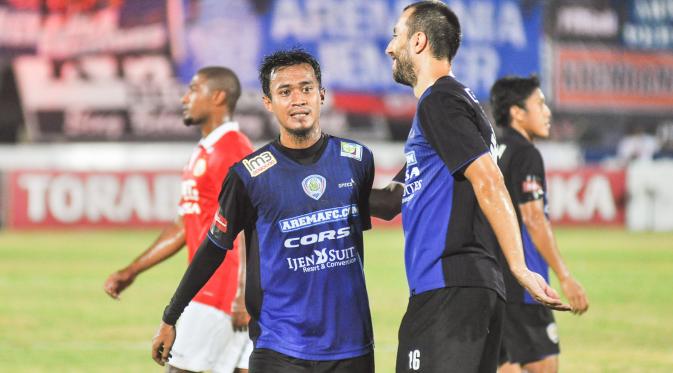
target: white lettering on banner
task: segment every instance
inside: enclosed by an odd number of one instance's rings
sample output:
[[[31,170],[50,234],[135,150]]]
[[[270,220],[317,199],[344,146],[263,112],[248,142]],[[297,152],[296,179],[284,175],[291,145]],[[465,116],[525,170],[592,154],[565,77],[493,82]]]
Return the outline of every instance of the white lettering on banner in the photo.
[[[489,91],[492,83],[497,79],[500,66],[500,58],[495,48],[488,46],[466,46],[466,48],[461,48],[460,52],[456,56],[456,73],[464,84],[478,91]]]
[[[616,218],[617,210],[614,194],[609,181],[607,177],[603,175],[595,175],[591,176],[586,180],[580,175],[575,175],[565,179],[560,176],[553,176],[548,179],[549,197],[549,209],[551,220],[560,220],[566,217],[578,221],[590,221],[597,214],[603,221],[610,221]]]
[[[461,26],[465,39],[471,42],[483,41],[493,43],[509,44],[517,49],[521,49],[527,46],[524,24],[519,5],[513,1],[505,1],[501,2],[498,8],[494,2],[484,1],[449,1],[448,4],[461,21]]]
[[[46,222],[51,215],[58,223],[66,224],[84,221],[84,223],[97,223],[105,220],[114,223],[126,223],[135,217],[142,222],[168,221],[175,216],[175,202],[179,197],[179,175],[129,175],[123,178],[115,174],[92,174],[83,176],[72,174],[49,175],[25,173],[18,177],[18,187],[26,191],[27,215],[30,223],[37,224]]]

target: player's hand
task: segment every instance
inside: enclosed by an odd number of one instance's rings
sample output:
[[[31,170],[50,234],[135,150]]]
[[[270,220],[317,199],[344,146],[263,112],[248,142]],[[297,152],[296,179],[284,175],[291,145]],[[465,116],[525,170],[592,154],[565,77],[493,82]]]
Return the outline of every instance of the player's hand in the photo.
[[[247,311],[245,305],[243,296],[239,296],[238,293],[232,304],[232,313],[231,315],[232,327],[234,331],[246,331],[250,320],[250,316]]]
[[[536,301],[549,308],[559,311],[570,311],[572,307],[562,302],[557,292],[547,284],[543,277],[539,274],[526,269],[520,274],[516,276],[519,282],[533,297]]]
[[[104,285],[104,291],[111,297],[115,299],[119,299],[119,296],[122,291],[132,284],[136,276],[135,274],[130,271],[126,269],[122,269],[111,274],[105,282]]]
[[[576,314],[580,315],[587,311],[589,307],[588,300],[584,289],[579,282],[576,281],[571,275],[560,281],[561,288],[565,296],[568,300],[572,308],[572,312]]]
[[[175,327],[167,324],[162,321],[152,341],[152,358],[158,364],[162,366],[166,363],[171,356],[170,351],[175,340],[176,336]]]

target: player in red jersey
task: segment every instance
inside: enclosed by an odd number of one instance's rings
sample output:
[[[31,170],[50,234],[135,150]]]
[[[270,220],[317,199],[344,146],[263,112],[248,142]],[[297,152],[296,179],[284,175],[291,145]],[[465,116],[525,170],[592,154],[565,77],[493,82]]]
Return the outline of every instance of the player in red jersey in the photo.
[[[186,243],[191,261],[200,243],[206,236],[218,207],[218,197],[221,186],[229,167],[252,151],[251,143],[239,130],[239,125],[231,120],[241,91],[239,80],[231,70],[221,67],[207,67],[198,71],[190,82],[189,89],[182,98],[184,124],[200,126],[202,137],[183,172],[179,212],[175,221],[164,229],[152,245],[126,267],[111,274],[104,285],[104,291],[117,300],[123,290],[131,285],[137,275],[177,253]],[[247,372],[249,354],[252,350],[252,344],[246,331],[249,317],[244,306],[245,265],[239,265],[245,258],[245,249],[239,250],[235,244],[233,251],[222,264],[185,310],[177,326],[177,340],[172,349],[172,357],[168,363],[167,372],[189,372],[209,370],[216,373]]]

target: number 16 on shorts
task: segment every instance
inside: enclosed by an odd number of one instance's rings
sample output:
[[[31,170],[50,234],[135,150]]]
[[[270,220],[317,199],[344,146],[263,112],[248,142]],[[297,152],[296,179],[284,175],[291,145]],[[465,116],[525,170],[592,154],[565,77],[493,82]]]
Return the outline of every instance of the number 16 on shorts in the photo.
[[[420,368],[420,352],[418,349],[414,350],[409,351],[409,369],[411,370],[418,371]]]

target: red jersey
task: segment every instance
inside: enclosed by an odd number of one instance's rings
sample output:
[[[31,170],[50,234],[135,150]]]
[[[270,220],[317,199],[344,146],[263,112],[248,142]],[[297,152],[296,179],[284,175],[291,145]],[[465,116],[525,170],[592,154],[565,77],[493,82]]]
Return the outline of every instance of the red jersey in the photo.
[[[252,145],[245,135],[240,132],[238,124],[234,122],[227,122],[213,130],[210,134],[201,140],[192,155],[188,164],[183,171],[182,178],[181,197],[179,205],[179,214],[183,219],[188,250],[188,257],[190,262],[203,239],[205,238],[218,208],[218,197],[222,184],[229,169],[233,164],[252,152]],[[238,246],[236,241],[232,250],[228,253],[224,261],[206,284],[192,300],[220,309],[226,313],[231,315],[231,305],[237,291],[239,258],[238,253]]]

